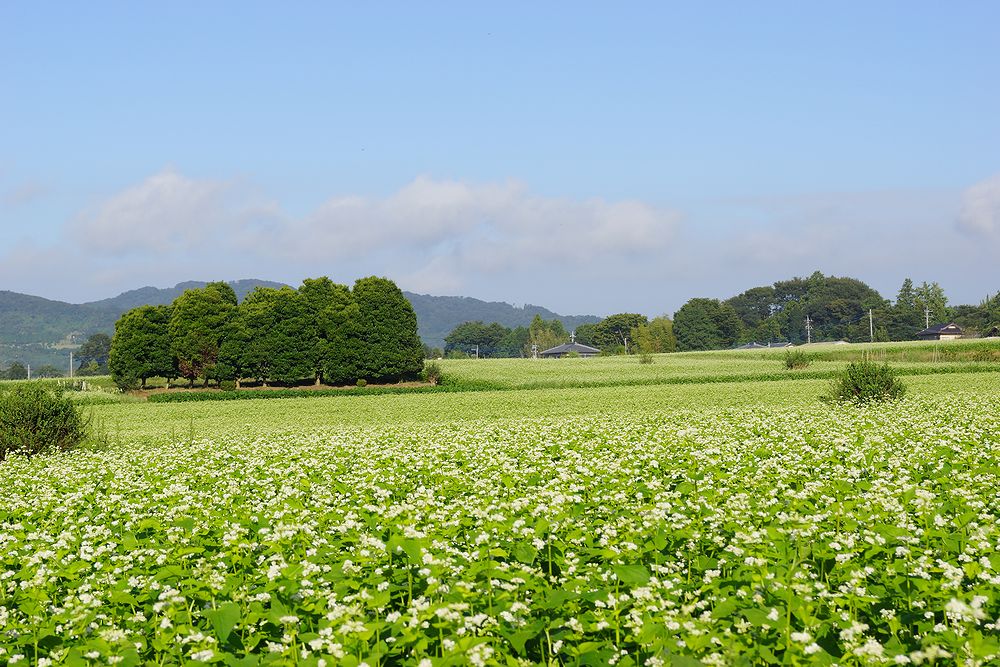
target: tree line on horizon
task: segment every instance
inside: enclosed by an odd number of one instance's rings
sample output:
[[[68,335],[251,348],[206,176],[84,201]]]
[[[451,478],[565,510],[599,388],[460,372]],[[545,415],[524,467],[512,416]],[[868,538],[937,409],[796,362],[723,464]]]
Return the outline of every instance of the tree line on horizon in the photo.
[[[356,280],[353,289],[322,277],[304,280],[299,289],[257,287],[239,303],[233,288],[224,282],[211,282],[204,287],[186,290],[169,305],[136,307],[123,314],[116,324],[108,364],[113,379],[123,389],[145,387],[148,378],[185,379],[191,387],[196,380],[235,383],[245,379],[265,383],[296,384],[307,380],[330,385],[352,384],[359,381],[388,382],[417,377],[423,367],[423,347],[417,334],[417,321],[412,306],[393,281],[373,276]]]
[[[576,329],[575,341],[601,349],[606,354],[662,352],[725,349],[751,342],[800,344],[811,341],[883,342],[912,340],[928,324],[955,322],[971,335],[986,335],[1000,325],[1000,293],[976,305],[949,306],[943,290],[937,282],[916,284],[909,278],[905,279],[893,303],[862,281],[846,277],[826,276],[817,271],[807,278],[795,278],[747,290],[729,299],[691,298],[670,318],[665,315],[651,319],[641,314],[621,313],[609,316],[597,324],[582,325]],[[458,325],[446,338],[445,355],[466,357],[478,344],[479,356],[531,357],[531,344],[537,344],[539,352],[568,341],[570,337],[558,320],[545,321],[537,317],[532,327],[509,329],[496,323],[468,322]],[[869,328],[869,310],[874,326]],[[806,317],[812,332],[807,332]]]

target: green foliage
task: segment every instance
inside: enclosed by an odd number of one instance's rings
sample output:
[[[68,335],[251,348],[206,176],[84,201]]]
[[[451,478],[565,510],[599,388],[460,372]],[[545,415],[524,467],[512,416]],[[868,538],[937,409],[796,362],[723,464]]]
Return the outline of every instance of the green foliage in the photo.
[[[585,323],[576,327],[574,331],[576,342],[585,345],[593,347],[597,347],[594,337],[596,332],[596,323]]]
[[[79,349],[76,354],[79,374],[84,375],[101,375],[107,373],[112,340],[107,334],[97,333],[90,336]]]
[[[92,651],[133,664],[360,664],[582,664],[746,665],[933,664],[930,652],[952,656],[939,664],[992,664],[1000,647],[991,625],[997,615],[998,525],[981,517],[994,511],[1000,447],[997,379],[981,373],[968,391],[969,378],[929,378],[922,393],[877,410],[826,409],[813,403],[814,382],[742,383],[721,387],[587,389],[353,399],[162,406],[108,406],[103,415],[124,420],[123,447],[44,460],[10,459],[0,466],[5,543],[0,552],[0,594],[8,601],[3,648],[26,664],[86,664]],[[750,354],[672,355],[661,363],[722,359],[739,366]],[[646,371],[631,359],[533,365],[567,369],[599,361]],[[528,360],[466,362],[470,366],[526,367]],[[924,560],[931,573],[951,576],[907,576]],[[80,619],[88,595],[102,604]],[[77,556],[98,553],[105,568]]]
[[[180,377],[188,379],[190,385],[199,377],[204,378],[206,383],[213,374],[219,355],[220,346],[229,322],[235,315],[237,307],[235,293],[226,283],[208,283],[204,289],[188,289],[174,301],[168,329],[171,343],[171,350],[176,360]]]
[[[144,387],[148,379],[154,377],[172,378],[176,376],[171,348],[170,332],[171,306],[141,306],[125,312],[115,325],[115,333],[110,345],[108,366],[112,377],[118,386],[124,390],[133,389],[137,385]]]
[[[850,363],[831,386],[831,393],[824,399],[832,401],[862,404],[895,400],[900,398],[906,393],[905,385],[897,378],[895,373],[888,363],[878,364],[867,359]]]
[[[639,356],[639,364],[651,364],[654,362],[654,358],[652,354],[648,352],[641,352]]]
[[[524,356],[531,356],[531,345],[537,346],[538,353],[565,343],[569,341],[569,335],[561,321],[557,319],[545,320],[536,314],[528,329],[528,339],[524,346]]]
[[[772,286],[755,287],[725,301],[725,304],[732,306],[741,324],[743,334],[737,338],[745,342],[756,340],[762,342],[785,340],[798,344],[806,341],[805,316],[809,315],[813,327],[811,340],[849,340],[859,342],[869,340],[867,314],[869,309],[874,310],[875,320],[880,326],[886,324],[888,303],[875,290],[859,280],[824,275],[818,271],[807,277],[775,282]],[[888,335],[884,328],[880,333]]]
[[[237,384],[235,380],[222,380],[219,384],[219,389],[223,391],[235,391],[237,388]]]
[[[739,341],[743,333],[743,325],[734,307],[728,303],[720,303],[717,299],[697,298],[688,301],[675,314],[673,322],[673,331],[676,336],[677,349],[681,351],[722,349],[731,347]]]
[[[26,366],[20,362],[13,362],[3,375],[5,379],[14,380],[24,380],[28,378],[28,371]]]
[[[86,422],[72,400],[61,391],[51,389],[37,383],[25,383],[0,392],[0,460],[14,452],[30,455],[53,451],[66,451],[78,445],[86,436]]]
[[[784,357],[784,366],[790,370],[796,370],[805,368],[809,366],[811,361],[809,354],[802,350],[786,350]]]
[[[627,347],[630,353],[636,341],[633,337],[633,331],[639,327],[649,325],[646,316],[635,313],[618,313],[607,317],[595,325],[593,337],[596,347],[602,350],[620,350],[625,351]]]
[[[383,382],[417,377],[423,367],[423,350],[417,331],[417,320],[411,305],[393,281],[383,278],[369,277],[356,281],[353,291],[353,296],[358,308],[357,314],[360,355],[358,367],[358,377]]]
[[[421,379],[432,384],[438,384],[441,378],[441,374],[442,374],[440,365],[435,361],[430,361],[424,363],[424,368],[421,374]]]
[[[364,378],[359,378],[356,382],[356,386],[359,388],[363,388],[367,386],[367,382]]]
[[[230,321],[220,360],[239,372],[233,376],[226,367],[227,380],[239,377],[253,377],[263,382],[272,381],[291,383],[315,374],[314,356],[317,342],[314,337],[319,334],[312,325],[313,319],[308,312],[307,303],[300,293],[287,287],[279,289],[257,287],[238,307],[236,316]]]

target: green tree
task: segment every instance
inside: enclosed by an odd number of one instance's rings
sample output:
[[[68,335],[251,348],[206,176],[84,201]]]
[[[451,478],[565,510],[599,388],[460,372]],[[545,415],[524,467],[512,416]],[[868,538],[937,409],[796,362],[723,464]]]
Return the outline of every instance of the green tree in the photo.
[[[290,384],[315,375],[314,357],[317,331],[313,326],[306,301],[300,292],[287,287],[279,289],[256,287],[239,306],[235,324],[230,327],[232,334],[241,343],[245,342],[239,365],[241,371],[263,382],[274,381]]]
[[[49,364],[46,364],[39,367],[35,370],[34,375],[39,378],[56,378],[64,376],[62,370]]]
[[[97,333],[90,336],[77,351],[76,358],[79,362],[78,368],[81,372],[86,368],[91,368],[91,375],[98,375],[104,373],[107,369],[111,346],[111,339],[107,334]]]
[[[921,285],[915,292],[915,304],[918,311],[925,316],[924,325],[927,325],[927,315],[929,315],[930,325],[947,323],[950,317],[950,313],[947,304],[947,299],[941,286],[936,282],[928,283],[923,281]]]
[[[163,377],[169,380],[176,376],[171,346],[169,327],[172,307],[164,305],[152,306],[147,305],[132,309],[123,314],[115,324],[115,332],[110,345],[108,366],[112,377],[118,386],[126,389],[133,388],[137,382],[144,388],[148,379],[154,377]]]
[[[673,323],[671,319],[664,315],[652,319],[649,323],[649,329],[652,345],[652,351],[657,353],[674,352],[677,350],[677,342],[673,330]]]
[[[501,344],[510,330],[498,323],[484,324],[481,320],[461,323],[453,329],[445,338],[446,345],[444,349],[446,353],[456,349],[472,353],[478,348],[478,356],[483,357],[503,356],[498,353]]]
[[[588,323],[577,326],[574,332],[576,342],[593,347],[597,346],[594,338],[596,331],[596,323]]]
[[[412,306],[395,283],[386,278],[368,277],[357,281],[352,292],[358,308],[358,331],[362,345],[359,367],[359,378],[378,381],[396,380],[418,376],[423,367],[422,345],[417,332],[417,321]]]
[[[311,356],[316,383],[327,382],[339,383],[354,382],[357,378],[358,357],[360,348],[357,329],[357,307],[349,287],[334,282],[325,276],[318,278],[306,278],[299,289],[305,304],[308,321],[308,337],[312,342]]]
[[[537,346],[537,351],[541,352],[569,341],[569,336],[559,319],[545,320],[537,313],[528,327],[528,341],[525,352],[526,356],[530,355],[530,349],[532,345]]]
[[[686,303],[675,314],[673,323],[678,349],[682,351],[718,349],[731,347],[742,337],[743,325],[735,309],[727,303],[720,303],[717,299],[693,298]]]
[[[354,384],[361,376],[361,364],[363,353],[360,326],[360,309],[348,286],[335,283],[325,276],[317,279],[307,279],[299,289],[305,300],[312,328],[315,332],[310,339],[314,341],[312,357],[317,380],[331,384]]]
[[[527,327],[520,326],[511,329],[507,329],[503,336],[498,343],[496,350],[497,356],[501,357],[514,358],[524,356],[525,347],[530,348],[530,334]]]
[[[191,387],[197,377],[203,377],[206,385],[213,375],[221,344],[229,322],[236,313],[237,307],[236,294],[230,286],[222,282],[214,282],[201,289],[188,289],[174,300],[168,331],[170,335],[172,352],[177,361],[179,376],[187,378]]]
[[[593,339],[597,347],[603,351],[608,352],[619,350],[629,352],[629,347],[636,343],[632,337],[632,331],[649,323],[645,315],[634,313],[618,313],[607,317],[595,325]]]
[[[13,362],[6,371],[6,378],[12,380],[23,380],[28,378],[28,373],[27,368],[22,362]]]

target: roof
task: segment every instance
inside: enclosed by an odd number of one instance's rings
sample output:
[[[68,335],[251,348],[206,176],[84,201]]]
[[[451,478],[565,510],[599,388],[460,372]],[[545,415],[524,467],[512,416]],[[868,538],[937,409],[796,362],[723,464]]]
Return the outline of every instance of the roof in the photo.
[[[736,347],[733,349],[758,349],[781,348],[793,347],[793,344],[789,342],[769,342],[767,345],[756,342],[750,342]]]
[[[916,334],[918,337],[923,336],[939,335],[943,334],[948,335],[962,335],[962,329],[954,323],[947,323],[945,324],[936,324],[921,331]]]
[[[557,346],[541,352],[538,354],[545,355],[550,355],[567,354],[573,352],[583,355],[593,355],[600,354],[600,350],[596,348],[573,342]]]

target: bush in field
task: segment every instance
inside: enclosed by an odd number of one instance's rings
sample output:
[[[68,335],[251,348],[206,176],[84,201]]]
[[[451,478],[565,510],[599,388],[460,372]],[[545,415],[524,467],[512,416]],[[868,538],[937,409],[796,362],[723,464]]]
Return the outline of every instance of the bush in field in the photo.
[[[787,369],[794,370],[805,368],[809,366],[811,360],[808,354],[800,350],[786,350],[784,358],[784,364]]]
[[[425,362],[423,371],[421,373],[421,379],[432,384],[438,384],[441,377],[441,370],[440,365],[433,361]]]
[[[235,391],[237,388],[237,384],[235,380],[222,380],[219,384],[220,390],[225,391]]]
[[[25,384],[0,393],[0,461],[9,454],[17,452],[31,455],[48,451],[71,449],[82,441],[86,434],[86,422],[72,401],[62,391],[51,391],[37,384]]]
[[[850,363],[832,385],[830,395],[825,397],[827,400],[860,404],[900,399],[905,394],[905,387],[887,363],[879,364],[872,361],[863,360]]]
[[[652,364],[654,361],[653,355],[648,352],[642,352],[639,356],[639,364]]]

